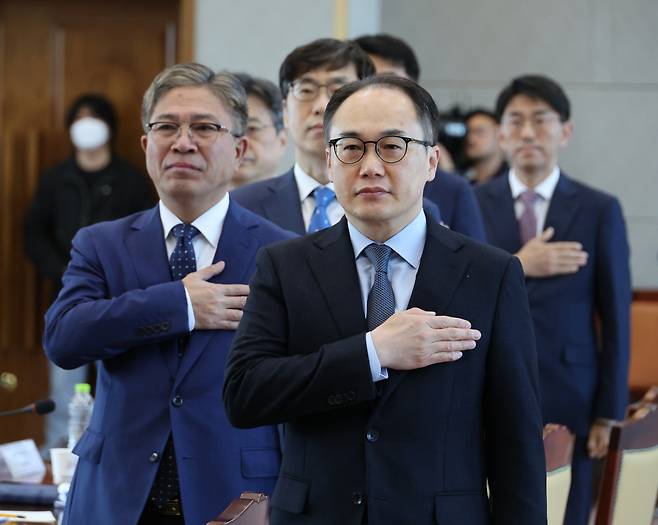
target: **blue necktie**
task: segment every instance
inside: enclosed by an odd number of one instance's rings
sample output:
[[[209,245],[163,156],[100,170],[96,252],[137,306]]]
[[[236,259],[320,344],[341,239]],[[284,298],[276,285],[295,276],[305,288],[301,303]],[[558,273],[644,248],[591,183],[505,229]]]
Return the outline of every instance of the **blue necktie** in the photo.
[[[176,455],[172,435],[170,433],[160,460],[160,464],[150,494],[151,505],[159,511],[173,510],[181,508],[180,498],[179,479],[177,470]],[[180,223],[173,227],[172,231],[176,239],[176,245],[170,257],[170,264],[172,279],[177,280],[182,279],[189,273],[196,271],[196,260],[192,240],[200,231],[192,225]],[[182,350],[183,343],[179,342],[179,349]]]
[[[173,280],[178,280],[183,278],[189,273],[196,271],[196,260],[192,240],[200,232],[197,228],[189,224],[180,223],[173,227],[172,231],[176,238],[176,245],[170,257],[170,266]]]
[[[328,205],[335,199],[335,195],[334,191],[327,187],[323,186],[318,186],[313,192],[316,204],[308,228],[308,233],[312,233],[331,226],[330,221],[328,217],[327,210]]]
[[[375,274],[373,284],[368,296],[367,309],[367,327],[368,331],[372,331],[395,313],[395,298],[391,283],[388,277],[388,265],[392,251],[388,245],[372,243],[365,248],[364,252],[372,264],[375,269]]]

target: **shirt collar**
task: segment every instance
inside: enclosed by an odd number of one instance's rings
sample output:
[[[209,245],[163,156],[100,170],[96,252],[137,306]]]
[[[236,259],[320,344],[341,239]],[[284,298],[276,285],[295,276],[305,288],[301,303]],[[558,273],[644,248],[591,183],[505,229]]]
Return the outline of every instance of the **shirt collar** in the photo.
[[[425,213],[421,210],[414,220],[392,237],[384,242],[411,266],[416,270],[419,266],[425,242],[427,226]],[[348,220],[348,229],[355,256],[356,260],[368,245],[375,242],[364,235],[354,226]]]
[[[217,247],[230,202],[229,195],[228,193],[216,204],[191,223],[196,227],[212,247],[216,249]],[[165,240],[169,235],[174,226],[183,222],[170,210],[166,206],[162,201],[159,201],[159,209]]]
[[[304,171],[297,162],[295,164],[293,170],[299,193],[300,202],[303,202],[317,187],[322,186],[319,182]],[[324,186],[329,188],[333,191],[335,186],[330,182]]]
[[[560,172],[559,167],[555,166],[550,175],[543,180],[540,184],[535,187],[533,191],[541,196],[544,201],[550,201],[554,192],[556,186],[559,180]],[[522,192],[528,190],[528,188],[519,178],[513,169],[510,169],[508,176],[509,183],[513,199],[516,200]]]

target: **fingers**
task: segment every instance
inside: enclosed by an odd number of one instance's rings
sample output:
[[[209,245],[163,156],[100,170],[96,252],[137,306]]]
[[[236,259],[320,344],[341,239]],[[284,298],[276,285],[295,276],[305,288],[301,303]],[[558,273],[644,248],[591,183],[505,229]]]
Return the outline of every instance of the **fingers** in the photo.
[[[547,229],[542,232],[539,236],[539,240],[546,242],[550,240],[553,237],[554,233],[554,228],[552,227],[548,227]]]
[[[220,284],[213,284],[213,286],[217,287],[221,294],[225,296],[242,296],[246,297],[249,293],[249,286],[241,284],[230,284],[226,285]]]
[[[455,317],[445,316],[436,316],[424,320],[430,327],[439,329],[444,328],[455,328],[468,329],[471,327],[471,323],[467,320]]]
[[[225,261],[218,261],[218,262],[189,274],[199,278],[203,280],[207,280],[220,273],[224,270],[225,266]]]

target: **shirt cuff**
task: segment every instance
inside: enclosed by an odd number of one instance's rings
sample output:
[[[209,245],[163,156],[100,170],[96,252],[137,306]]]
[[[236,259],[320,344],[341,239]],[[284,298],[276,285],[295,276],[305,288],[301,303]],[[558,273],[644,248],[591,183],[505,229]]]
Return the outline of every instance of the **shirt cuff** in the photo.
[[[189,332],[193,331],[195,324],[195,318],[193,309],[190,296],[186,288],[184,287],[185,294],[186,298],[187,308],[188,324]]]
[[[387,368],[382,368],[376,350],[376,348],[372,339],[371,332],[366,332],[366,344],[371,373],[373,382],[377,382],[388,378],[388,372]]]

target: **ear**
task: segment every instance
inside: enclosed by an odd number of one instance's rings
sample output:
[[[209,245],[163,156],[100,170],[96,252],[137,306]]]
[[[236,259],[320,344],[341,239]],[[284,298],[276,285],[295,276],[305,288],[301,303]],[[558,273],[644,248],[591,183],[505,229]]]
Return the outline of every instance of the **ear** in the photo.
[[[284,150],[287,145],[288,141],[288,137],[287,130],[285,127],[278,132],[277,139],[279,146]]]
[[[287,98],[282,100],[283,116],[284,128],[287,130],[289,127],[289,120],[288,109]]]
[[[562,138],[560,142],[560,146],[566,147],[570,140],[573,135],[574,127],[572,121],[567,121],[562,124]]]
[[[238,166],[241,162],[246,152],[248,144],[248,140],[245,136],[237,138],[236,139],[235,152],[237,164]]]
[[[146,135],[142,135],[140,139],[140,144],[143,151],[146,152],[147,147],[148,143],[148,136]]]
[[[326,163],[327,167],[328,177],[331,182],[333,182],[332,165],[332,160],[331,147],[327,147],[326,149],[325,147],[325,153]]]
[[[434,179],[439,164],[440,154],[440,150],[437,144],[431,147],[428,157],[428,169],[426,181],[428,182]]]

